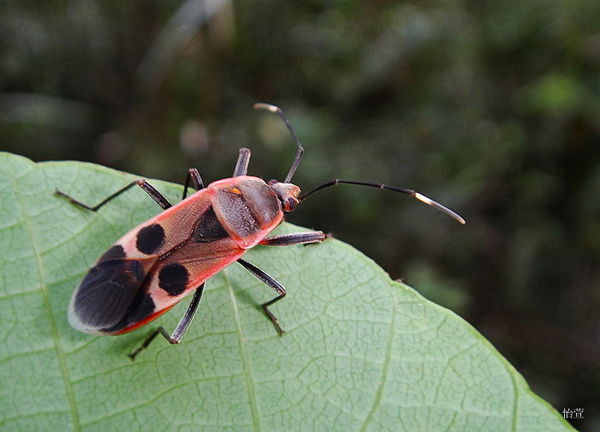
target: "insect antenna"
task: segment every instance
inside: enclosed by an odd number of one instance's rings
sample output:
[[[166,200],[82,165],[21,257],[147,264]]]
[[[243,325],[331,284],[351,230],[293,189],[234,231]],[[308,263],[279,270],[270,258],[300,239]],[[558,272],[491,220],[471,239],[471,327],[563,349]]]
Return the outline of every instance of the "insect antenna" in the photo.
[[[286,183],[290,182],[300,163],[304,152],[304,149],[291,124],[284,114],[282,109],[274,105],[263,103],[255,103],[253,106],[254,109],[265,109],[269,111],[277,114],[282,119],[291,135],[297,147],[297,151],[294,160],[290,169],[283,182]]]
[[[389,190],[409,195],[426,204],[442,212],[451,217],[461,224],[465,224],[467,222],[460,215],[439,203],[411,189],[399,188],[382,184],[367,182],[363,182],[339,179],[333,179],[322,184],[303,194],[299,199],[301,202],[306,198],[316,192],[326,188],[335,186],[339,184],[347,184],[363,186]]]

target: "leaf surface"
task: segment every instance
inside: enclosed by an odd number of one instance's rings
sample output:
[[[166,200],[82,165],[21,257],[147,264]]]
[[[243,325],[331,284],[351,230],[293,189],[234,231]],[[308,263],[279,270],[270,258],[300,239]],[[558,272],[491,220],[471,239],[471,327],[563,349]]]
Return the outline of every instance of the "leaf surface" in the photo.
[[[95,213],[80,209],[53,194],[56,187],[88,204],[95,204],[136,177],[102,167],[78,162],[35,163],[21,157],[0,152],[0,275],[1,341],[0,348],[0,430],[132,431],[136,430],[253,431],[505,431],[542,432],[574,430],[550,406],[531,392],[523,378],[479,333],[452,312],[429,302],[408,286],[392,281],[375,263],[345,243],[331,239],[317,246],[257,247],[244,256],[288,287],[288,297],[273,307],[287,333],[281,338],[256,305],[274,297],[273,292],[235,263],[209,281],[198,314],[181,345],[173,347],[158,339],[133,362],[125,355],[141,343],[153,326],[118,337],[85,335],[72,329],[67,323],[67,307],[72,292],[93,262],[120,236],[161,209],[139,189],[130,190]],[[184,301],[156,322],[172,330],[187,306]],[[174,203],[181,193],[181,186],[153,182]],[[285,223],[279,233],[303,229]]]

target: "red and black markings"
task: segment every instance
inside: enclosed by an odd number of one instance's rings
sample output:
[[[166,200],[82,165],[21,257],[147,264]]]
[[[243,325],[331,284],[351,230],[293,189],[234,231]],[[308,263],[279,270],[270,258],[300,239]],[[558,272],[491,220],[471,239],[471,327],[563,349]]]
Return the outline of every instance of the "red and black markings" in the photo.
[[[177,296],[182,294],[188,286],[189,280],[189,271],[182,265],[176,262],[174,263],[168,264],[162,267],[159,272],[159,287],[165,291],[170,296]]]
[[[290,182],[301,161],[304,150],[290,123],[279,108],[265,104],[256,104],[254,108],[265,108],[279,115],[292,135],[297,148],[296,156],[283,182],[272,180],[267,183],[261,179],[246,175],[251,151],[244,148],[240,149],[233,176],[210,184],[206,188],[196,168],[188,170],[181,202],[174,206],[145,180],[135,180],[94,206],[88,206],[57,190],[56,194],[85,209],[96,211],[109,202],[135,185],[140,186],[164,211],[126,234],[104,253],[89,271],[73,294],[69,308],[69,321],[73,327],[84,332],[119,335],[137,329],[162,315],[190,293],[194,294],[187,311],[171,335],[160,327],[137,349],[129,355],[132,359],[160,333],[172,344],[179,343],[195,315],[206,281],[218,272],[232,263],[237,262],[275,291],[278,296],[260,305],[280,335],[285,333],[269,307],[286,296],[286,290],[279,282],[259,268],[241,258],[248,249],[257,245],[278,246],[318,243],[326,239],[327,235],[319,231],[267,237],[283,220],[285,213],[293,211],[306,197],[320,190],[340,184],[352,184],[391,190],[409,195],[444,212],[464,224],[464,219],[440,204],[412,190],[395,188],[381,184],[334,179],[318,186],[302,196],[299,187]],[[189,185],[197,191],[187,198]]]
[[[154,223],[139,230],[137,234],[136,246],[138,250],[147,255],[150,255],[157,251],[164,242],[165,238],[165,232],[162,226],[158,223]]]
[[[192,233],[192,239],[197,242],[202,242],[204,243],[226,238],[229,236],[217,218],[217,217],[212,207],[209,207],[198,221]]]
[[[125,257],[125,252],[122,246],[118,244],[117,244],[113,246],[108,250],[100,257],[99,261],[106,261],[112,259],[116,259]]]

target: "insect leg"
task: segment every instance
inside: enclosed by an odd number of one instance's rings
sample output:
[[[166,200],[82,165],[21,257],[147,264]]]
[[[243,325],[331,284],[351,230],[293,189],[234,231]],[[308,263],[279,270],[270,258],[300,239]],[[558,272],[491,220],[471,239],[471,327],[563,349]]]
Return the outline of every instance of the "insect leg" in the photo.
[[[275,246],[282,246],[302,244],[320,243],[328,237],[328,235],[320,231],[316,231],[312,232],[307,232],[288,234],[269,237],[264,239],[259,243],[260,245]]]
[[[135,180],[106,198],[95,206],[89,206],[77,200],[57,189],[54,194],[68,199],[73,204],[91,211],[96,211],[113,199],[125,192],[135,185],[137,185],[143,189],[154,201],[164,209],[167,209],[173,205],[149,183],[145,180]]]
[[[232,177],[243,176],[247,175],[247,170],[251,154],[250,150],[246,148],[240,148],[239,153],[234,172]]]
[[[202,284],[197,288],[191,301],[186,312],[168,339],[171,344],[176,344],[180,343],[180,342],[195,316],[198,307],[203,293],[205,284]]]
[[[183,194],[182,196],[182,200],[186,198],[189,185],[191,180],[191,186],[197,191],[204,188],[204,185],[201,177],[197,169],[193,168],[190,168],[186,177]]]
[[[280,337],[285,332],[279,324],[278,319],[268,308],[270,306],[285,297],[286,293],[285,287],[269,275],[260,269],[244,260],[240,259],[237,262],[241,264],[245,268],[264,283],[269,286],[277,292],[278,296],[267,302],[261,304],[261,307],[269,319],[273,324]]]
[[[148,347],[158,334],[160,334],[171,344],[179,344],[185,333],[189,327],[194,317],[200,302],[204,288],[204,283],[201,286],[197,288],[186,312],[172,333],[170,334],[161,326],[151,333],[148,337],[142,344],[142,345],[128,355],[133,361],[138,353]]]

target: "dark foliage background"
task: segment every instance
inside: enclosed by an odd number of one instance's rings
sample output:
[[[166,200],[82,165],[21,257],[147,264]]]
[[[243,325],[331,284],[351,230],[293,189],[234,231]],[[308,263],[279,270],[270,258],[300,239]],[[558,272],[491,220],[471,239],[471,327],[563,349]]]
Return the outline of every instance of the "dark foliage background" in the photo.
[[[470,222],[464,227],[404,196],[345,186],[311,197],[289,221],[331,232],[365,252],[397,278],[403,278],[433,300],[454,310],[478,328],[527,378],[533,389],[559,409],[584,407],[584,420],[573,421],[576,428],[600,428],[599,370],[600,242],[600,2],[587,0],[459,1],[371,1],[257,0],[250,2],[218,0],[47,1],[43,2],[2,2],[0,8],[0,149],[25,155],[35,160],[70,159],[90,161],[152,177],[182,182],[187,167],[197,165],[206,181],[230,176],[239,146],[252,148],[251,173],[267,178],[285,176],[294,152],[288,133],[275,115],[251,110],[252,102],[265,101],[283,106],[308,150],[294,181],[305,189],[334,177],[384,182],[417,189],[457,210]]]

